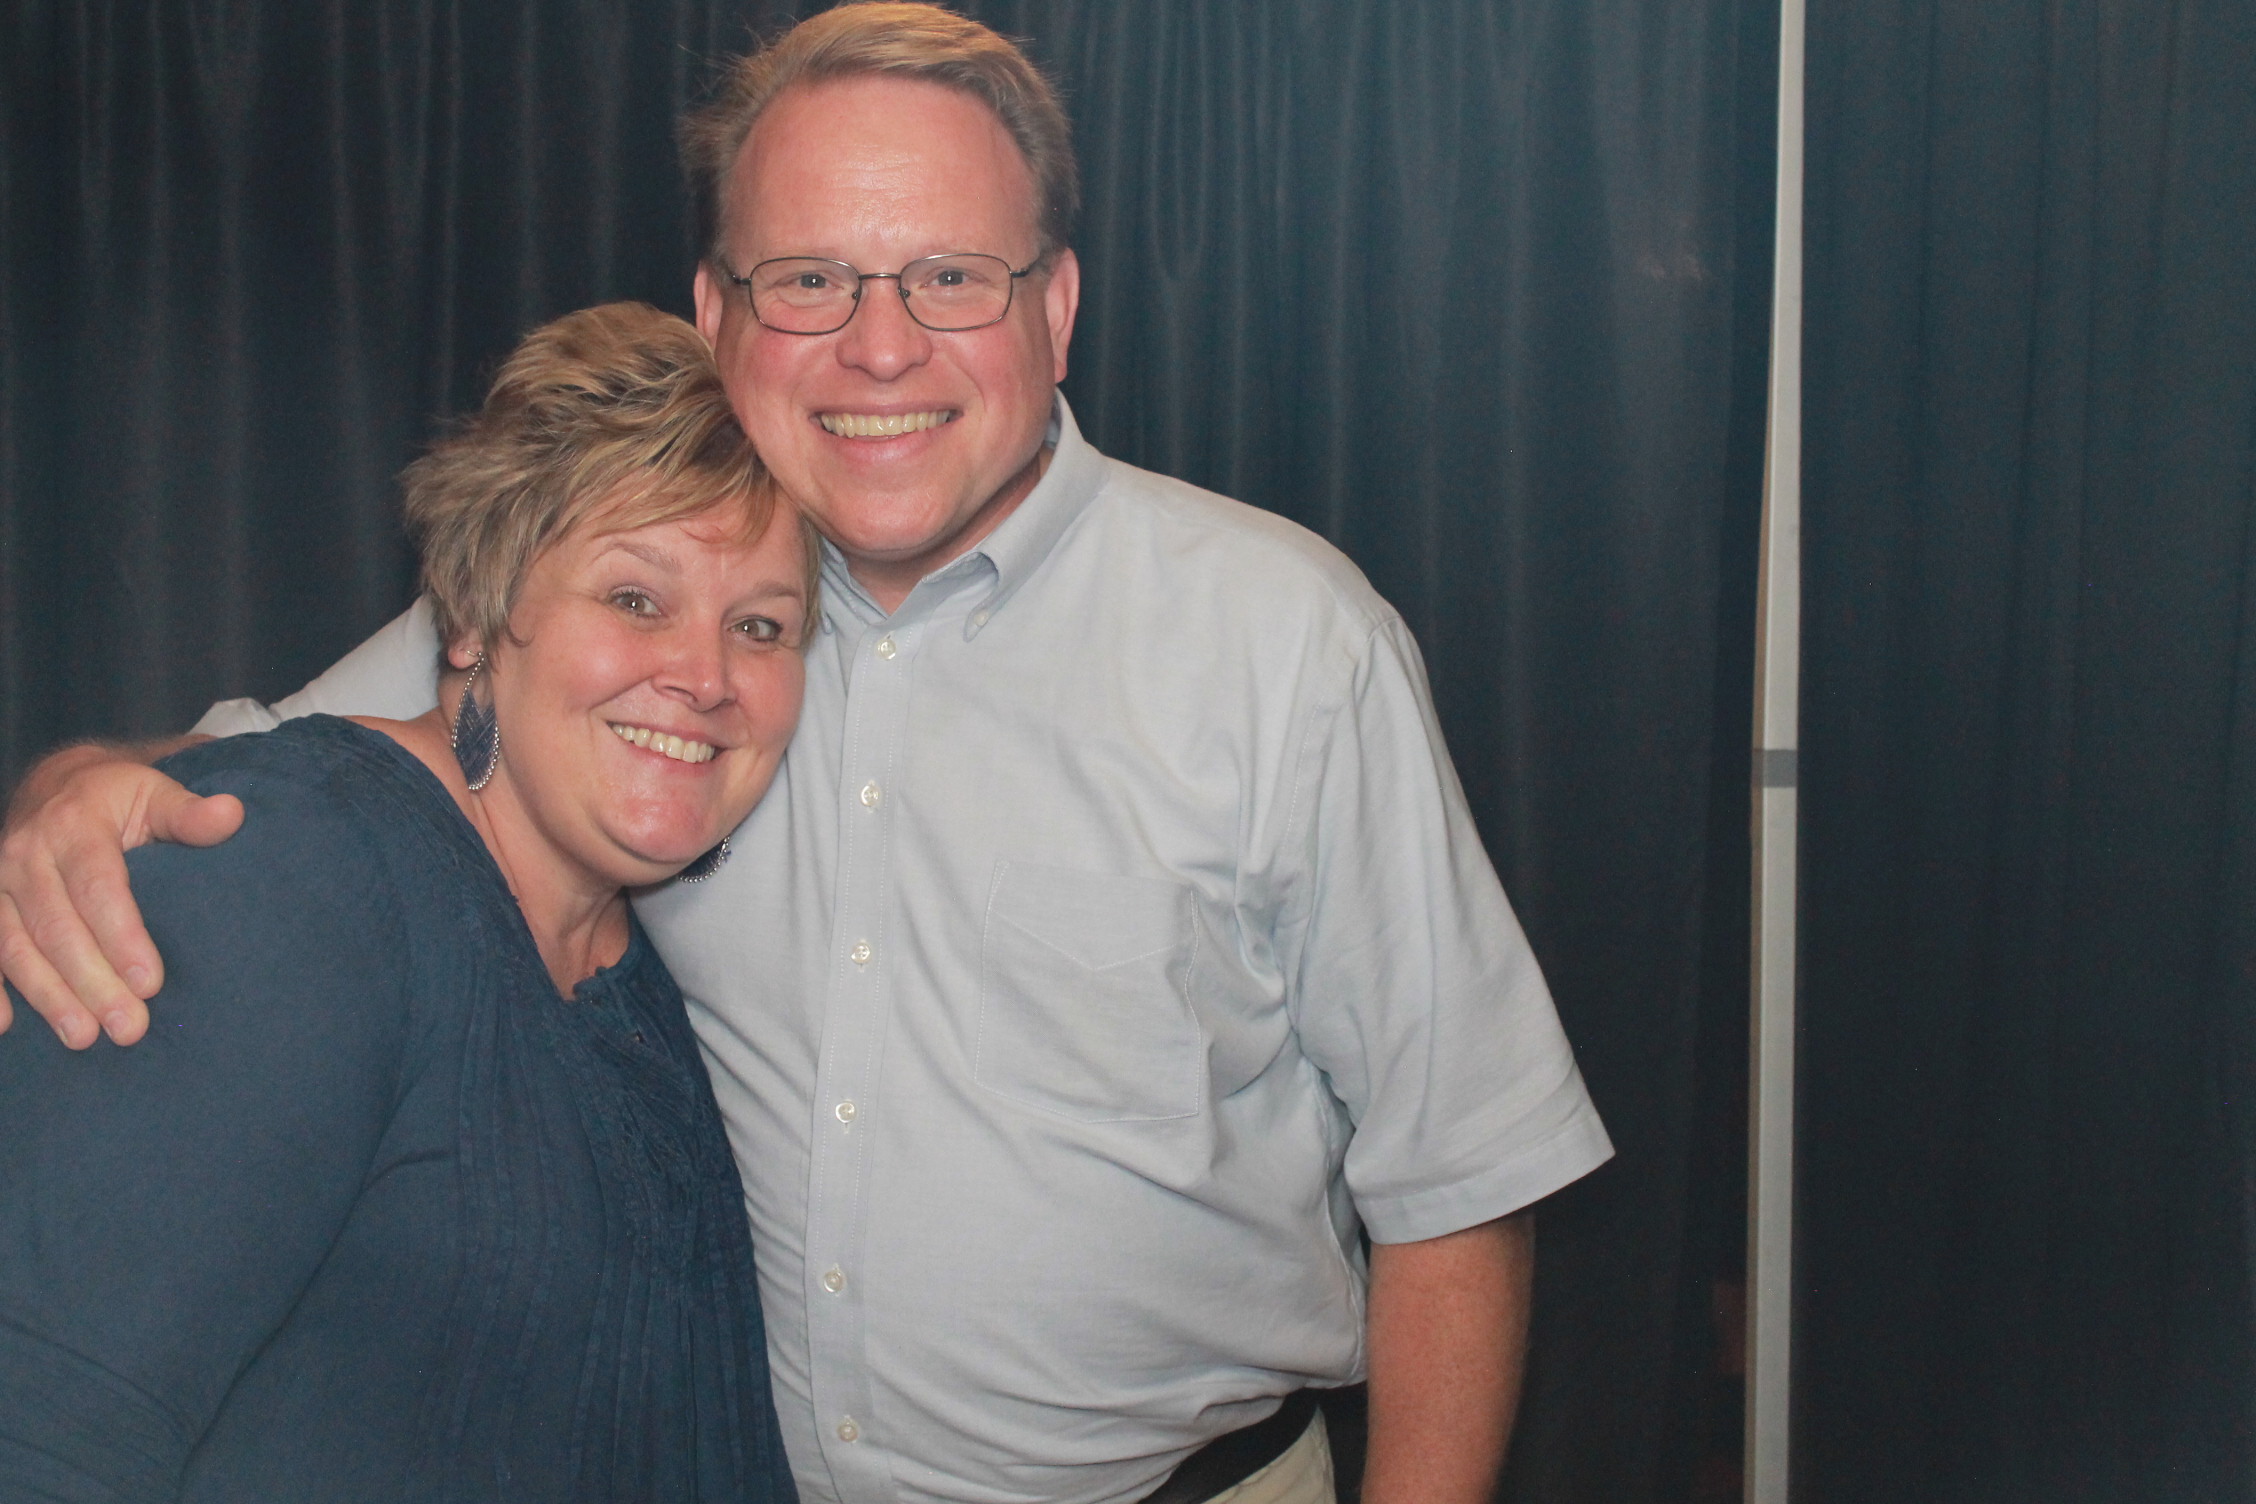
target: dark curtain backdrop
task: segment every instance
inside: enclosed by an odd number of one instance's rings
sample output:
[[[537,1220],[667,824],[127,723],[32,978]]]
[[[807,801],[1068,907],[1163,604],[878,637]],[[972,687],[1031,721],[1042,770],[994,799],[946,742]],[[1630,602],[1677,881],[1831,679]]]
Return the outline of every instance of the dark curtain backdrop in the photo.
[[[1738,1445],[1709,1306],[1739,1259],[1742,1171],[1749,624],[1768,269],[1774,8],[1761,0],[1272,0],[1025,0],[965,7],[1031,46],[1066,85],[1088,180],[1087,293],[1067,391],[1101,447],[1295,517],[1343,544],[1402,609],[1424,644],[1455,758],[1622,1154],[1544,1210],[1534,1364],[1509,1495],[1593,1504],[1688,1498],[1700,1454]],[[11,774],[64,736],[173,731],[220,695],[286,693],[403,605],[411,589],[390,478],[527,326],[577,305],[631,295],[686,312],[690,251],[668,127],[702,65],[793,9],[753,3],[74,3],[40,0],[7,13],[0,180],[0,756]]]
[[[2256,1496],[2256,1334],[2250,1310],[2256,933],[2256,41],[2256,7],[2243,0],[1872,0],[1811,9],[1803,810],[1805,895],[1799,1498],[1851,1501],[2245,1501]]]

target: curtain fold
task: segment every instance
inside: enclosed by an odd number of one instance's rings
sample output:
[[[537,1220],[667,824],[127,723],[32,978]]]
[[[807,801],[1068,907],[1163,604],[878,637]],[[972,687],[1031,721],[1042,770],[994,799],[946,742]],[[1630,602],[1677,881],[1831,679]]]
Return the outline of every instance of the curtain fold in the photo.
[[[475,401],[485,372],[525,327],[588,300],[631,295],[686,310],[685,223],[670,127],[703,58],[734,47],[745,33],[741,8],[699,3],[631,9],[601,3],[215,4],[28,2],[7,13],[0,148],[10,176],[0,297],[9,361],[0,401],[0,464],[6,464],[6,773],[65,735],[169,732],[221,694],[286,692],[399,608],[411,581],[390,479],[429,435],[431,417]]]
[[[1544,1209],[1534,1365],[1508,1494],[1528,1501],[1686,1499],[1699,1457],[1738,1445],[1710,1305],[1738,1262],[1745,987],[1748,665],[1767,292],[1774,7],[1749,0],[1260,0],[998,0],[963,7],[1030,45],[1064,83],[1086,173],[1085,302],[1066,391],[1101,448],[1297,518],[1344,546],[1403,611],[1424,646],[1450,744],[1483,832],[1550,977],[1621,1158]],[[391,478],[526,327],[574,306],[628,295],[686,312],[692,250],[668,132],[705,62],[806,7],[701,1],[431,0],[283,5],[28,0],[6,19],[0,123],[0,759],[11,776],[64,736],[171,732],[219,696],[289,691],[404,604],[412,587]]]
[[[2249,1301],[2251,921],[2251,524],[2256,475],[2256,11],[2216,0],[2006,0],[1973,8],[1900,0],[1811,12],[1805,535],[1804,932],[1798,1494],[1828,1500],[2224,1500],[2256,1491],[2256,1338]]]

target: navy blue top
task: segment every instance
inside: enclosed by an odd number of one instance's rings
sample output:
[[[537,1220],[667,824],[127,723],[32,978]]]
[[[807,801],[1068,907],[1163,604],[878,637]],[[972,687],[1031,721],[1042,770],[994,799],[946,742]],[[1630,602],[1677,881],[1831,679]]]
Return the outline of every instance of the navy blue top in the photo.
[[[330,717],[183,752],[165,766],[195,790],[240,795],[248,815],[238,836],[210,850],[154,845],[131,854],[134,890],[169,971],[142,1044],[69,1053],[41,1027],[0,1038],[0,1500],[792,1500],[769,1389],[746,1213],[737,1173],[678,990],[637,927],[621,961],[559,998],[501,873],[437,779],[389,738]]]

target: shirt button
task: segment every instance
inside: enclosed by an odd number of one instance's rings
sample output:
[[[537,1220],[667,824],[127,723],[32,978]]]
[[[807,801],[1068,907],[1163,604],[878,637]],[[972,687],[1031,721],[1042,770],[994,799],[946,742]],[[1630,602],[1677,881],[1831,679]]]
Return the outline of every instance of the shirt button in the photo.
[[[971,619],[974,626],[982,627],[988,622],[990,614],[987,610],[983,609],[976,612]]]
[[[850,958],[856,965],[867,965],[874,953],[872,947],[866,940],[858,940],[850,952]]]
[[[875,653],[882,659],[890,660],[896,656],[897,648],[894,638],[891,634],[887,634],[876,644]]]
[[[857,1113],[856,1104],[850,1100],[838,1102],[834,1110],[835,1115],[842,1124],[850,1124],[855,1120]]]
[[[873,781],[865,784],[861,789],[859,793],[860,800],[865,806],[874,808],[881,802],[882,792],[878,784]]]
[[[821,1281],[826,1291],[835,1294],[841,1292],[846,1284],[846,1277],[842,1270],[834,1266],[822,1275]]]
[[[840,1440],[847,1443],[857,1442],[861,1433],[859,1425],[849,1416],[842,1419],[836,1427],[836,1433]]]

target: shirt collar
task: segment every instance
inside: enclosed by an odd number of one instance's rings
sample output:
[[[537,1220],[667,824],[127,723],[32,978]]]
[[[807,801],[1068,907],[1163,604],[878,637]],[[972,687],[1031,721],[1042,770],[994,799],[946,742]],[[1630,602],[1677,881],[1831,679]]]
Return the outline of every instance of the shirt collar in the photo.
[[[1044,474],[1032,491],[992,533],[954,560],[931,573],[902,607],[907,611],[928,583],[957,582],[974,575],[986,575],[991,584],[966,617],[965,637],[975,635],[1047,558],[1067,529],[1102,489],[1105,477],[1105,458],[1082,438],[1065,398],[1057,393],[1046,441],[1053,452]],[[824,540],[824,590],[829,599],[850,603],[856,614],[873,623],[886,615],[852,578],[842,553]],[[827,610],[822,630],[832,630]]]

